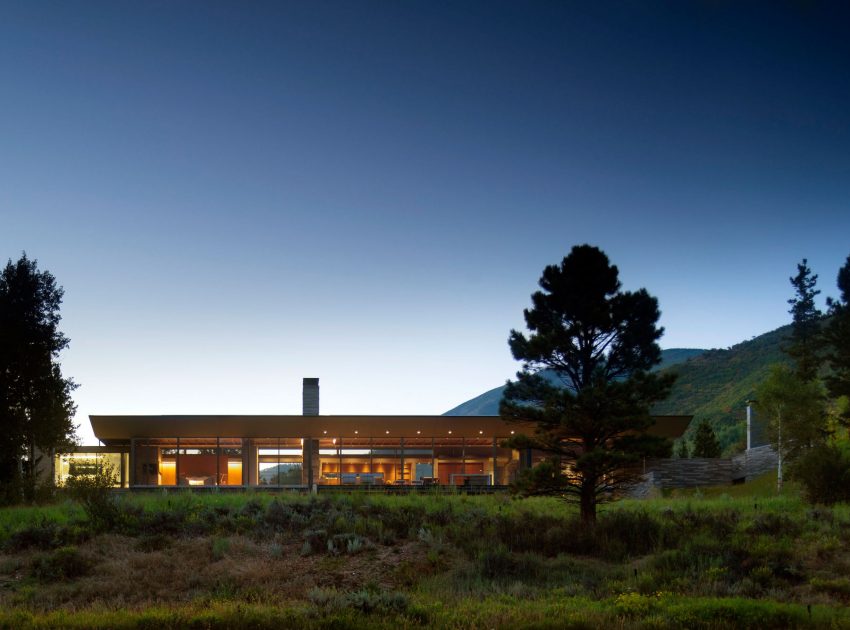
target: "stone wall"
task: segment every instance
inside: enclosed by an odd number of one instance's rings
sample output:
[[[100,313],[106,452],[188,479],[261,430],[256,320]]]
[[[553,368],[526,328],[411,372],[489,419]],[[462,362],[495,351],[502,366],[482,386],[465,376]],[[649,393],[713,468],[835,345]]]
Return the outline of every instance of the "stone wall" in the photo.
[[[768,445],[754,448],[730,458],[655,459],[646,461],[646,471],[641,481],[632,488],[628,495],[638,498],[651,496],[654,489],[683,488],[706,486],[715,486],[750,480],[775,468],[777,464],[777,453]]]
[[[776,468],[778,461],[777,454],[770,445],[764,445],[749,450],[737,455],[732,458],[732,462],[736,468],[735,479],[742,479],[749,480]]]
[[[653,473],[654,485],[661,488],[682,488],[702,486],[722,485],[732,483],[735,467],[731,459],[715,458],[693,458],[689,459],[664,459],[647,461],[647,469]]]

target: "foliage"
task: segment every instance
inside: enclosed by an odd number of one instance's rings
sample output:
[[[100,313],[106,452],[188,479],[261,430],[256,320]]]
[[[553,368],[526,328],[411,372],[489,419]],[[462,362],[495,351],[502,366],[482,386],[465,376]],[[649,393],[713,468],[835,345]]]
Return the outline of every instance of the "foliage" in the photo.
[[[25,253],[15,264],[10,259],[0,274],[0,489],[6,502],[22,498],[17,489],[23,489],[23,498],[31,500],[36,486],[38,466],[42,458],[73,445],[75,428],[71,421],[76,409],[70,395],[76,386],[71,379],[63,378],[58,361],[59,352],[68,346],[69,340],[58,330],[59,312],[63,291],[48,271],[37,271],[37,261],[28,259]]]
[[[498,415],[499,405],[504,393],[505,385],[501,385],[469,400],[447,411],[442,415],[451,416]],[[674,366],[683,364],[692,358],[702,355],[705,351],[704,349],[688,348],[670,348],[661,350],[661,362],[652,369],[656,371],[670,368]],[[549,370],[543,370],[541,374],[545,377],[549,377]],[[553,375],[550,380],[555,383],[561,382]],[[677,387],[678,382],[674,386],[674,392]]]
[[[723,451],[729,455],[745,448],[745,417],[746,401],[752,399],[754,390],[769,374],[770,366],[776,363],[789,363],[789,359],[781,350],[784,341],[790,331],[790,326],[786,326],[725,349],[712,349],[683,363],[672,366],[669,370],[678,376],[668,398],[654,405],[652,412],[656,414],[693,414],[694,418],[687,436],[691,439],[696,426],[703,420],[708,421],[714,430]]]
[[[829,300],[831,318],[825,330],[825,336],[828,347],[827,359],[830,371],[826,378],[827,385],[831,396],[835,398],[844,397],[850,397],[850,256],[848,256],[844,266],[838,271],[837,282],[841,297]],[[850,423],[850,417],[845,419]]]
[[[583,520],[595,521],[597,505],[635,478],[634,468],[641,458],[669,450],[669,443],[645,433],[651,427],[650,406],[668,394],[674,378],[649,372],[660,360],[660,349],[656,342],[664,331],[656,325],[660,314],[657,302],[644,288],[632,293],[621,291],[618,269],[598,247],[575,246],[561,264],[546,266],[539,283],[542,290],[532,294],[533,308],[523,311],[529,336],[513,329],[508,340],[513,356],[524,363],[516,381],[507,383],[499,414],[509,421],[533,422],[537,427],[533,436],[518,435],[510,442],[513,448],[533,448],[547,453],[558,466],[557,493],[579,503]],[[552,369],[564,386],[558,388],[537,373],[544,368]]]
[[[679,441],[675,451],[677,459],[687,459],[691,457],[691,452],[690,452],[687,440],[683,436]]]
[[[116,503],[116,497],[112,491],[116,484],[118,477],[113,467],[108,462],[97,462],[94,472],[82,474],[70,474],[65,483],[65,488],[70,497],[79,503],[96,529],[101,530],[108,529],[116,524],[120,517],[120,512]]]
[[[815,297],[821,292],[815,289],[818,276],[812,274],[805,258],[797,265],[798,271],[797,275],[788,279],[795,290],[795,297],[788,300],[793,321],[791,330],[790,343],[784,350],[794,360],[796,376],[803,381],[810,381],[816,378],[822,359],[823,341],[820,330],[820,322],[822,314],[815,305]]]
[[[707,421],[705,419],[699,423],[694,433],[692,457],[714,458],[721,457],[721,448],[713,429]]]
[[[804,381],[786,365],[777,364],[772,367],[768,378],[755,389],[756,409],[768,419],[767,430],[771,443],[775,446],[781,457],[795,458],[804,450],[812,446],[823,442],[826,435],[826,411],[824,391],[820,383],[816,381]]]
[[[795,496],[773,497],[755,496],[624,501],[601,509],[596,527],[585,527],[574,507],[552,498],[512,499],[506,496],[432,496],[336,495],[324,496],[174,493],[121,496],[120,510],[144,520],[133,530],[122,519],[111,532],[97,533],[88,541],[14,551],[8,546],[0,557],[0,627],[114,628],[367,627],[474,627],[767,628],[848,626],[846,563],[850,509],[844,505],[809,508]],[[298,572],[290,569],[306,531],[324,530],[323,541],[373,535],[384,522],[398,540],[359,555],[321,553],[297,559]],[[0,529],[30,527],[47,519],[59,529],[74,524],[91,528],[74,503],[67,502],[45,508],[0,510]],[[153,522],[179,523],[179,530],[148,546]],[[247,527],[233,536],[229,529]]]
[[[806,451],[793,465],[790,471],[791,476],[802,485],[804,498],[811,503],[824,504],[830,505],[840,501],[850,501],[850,456],[845,445],[830,443],[825,443]]]
[[[33,564],[32,570],[33,576],[40,580],[48,582],[53,581],[68,580],[80,577],[89,573],[93,566],[91,559],[82,554],[76,546],[64,546],[49,553],[38,556]]]

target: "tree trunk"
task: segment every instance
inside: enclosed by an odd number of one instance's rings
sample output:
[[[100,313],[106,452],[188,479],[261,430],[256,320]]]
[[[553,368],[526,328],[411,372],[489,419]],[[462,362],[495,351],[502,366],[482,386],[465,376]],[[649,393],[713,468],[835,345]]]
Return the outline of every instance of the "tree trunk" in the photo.
[[[581,520],[586,524],[595,524],[596,520],[596,505],[597,501],[596,497],[594,480],[589,480],[586,478],[582,480],[580,492],[580,512]]]
[[[783,467],[782,444],[782,422],[781,411],[778,415],[778,442],[777,446],[778,454],[777,479],[777,492],[781,494],[783,486],[783,472],[782,467]]]

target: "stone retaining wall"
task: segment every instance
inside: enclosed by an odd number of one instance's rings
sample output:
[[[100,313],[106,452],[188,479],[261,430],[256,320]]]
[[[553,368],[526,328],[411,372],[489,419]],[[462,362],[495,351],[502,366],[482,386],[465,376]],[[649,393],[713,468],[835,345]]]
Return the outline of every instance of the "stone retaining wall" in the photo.
[[[770,445],[766,445],[754,448],[730,458],[655,459],[646,461],[646,471],[641,482],[632,488],[628,495],[639,498],[650,496],[654,488],[660,489],[726,485],[739,481],[747,481],[775,468],[777,464],[777,455]]]

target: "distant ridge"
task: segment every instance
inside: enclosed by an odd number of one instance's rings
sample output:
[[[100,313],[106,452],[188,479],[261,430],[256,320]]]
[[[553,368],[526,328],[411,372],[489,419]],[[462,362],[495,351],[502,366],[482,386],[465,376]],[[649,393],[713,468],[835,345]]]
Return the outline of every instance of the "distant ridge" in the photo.
[[[473,398],[442,414],[448,416],[491,415],[498,415],[499,405],[505,386],[502,385]],[[698,356],[707,351],[702,349],[680,348],[662,350],[662,361],[657,369],[663,369],[682,362],[694,356]]]
[[[766,377],[771,364],[788,362],[781,350],[782,341],[790,334],[790,326],[785,326],[727,348],[706,350],[683,348],[662,350],[662,362],[658,369],[673,371],[679,375],[669,398],[656,406],[652,413],[673,415],[682,414],[695,415],[690,430],[703,419],[708,420],[715,430],[722,446],[727,454],[741,450],[745,444],[745,405],[759,382]],[[497,415],[504,385],[488,391],[448,411],[443,415]],[[764,443],[756,428],[755,443]]]

